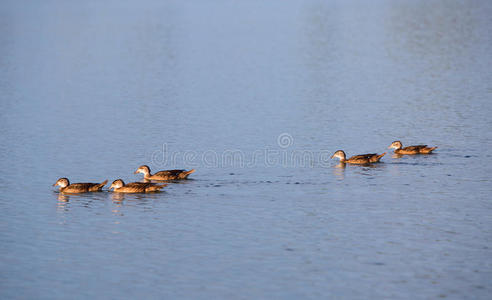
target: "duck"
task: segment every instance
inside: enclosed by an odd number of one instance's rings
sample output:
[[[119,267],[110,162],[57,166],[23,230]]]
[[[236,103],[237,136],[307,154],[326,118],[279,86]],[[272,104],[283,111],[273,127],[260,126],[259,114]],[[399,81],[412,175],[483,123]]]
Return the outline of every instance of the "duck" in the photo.
[[[160,191],[163,187],[167,186],[167,184],[163,184],[159,185],[154,183],[146,182],[132,182],[127,184],[126,185],[122,179],[118,179],[114,181],[113,182],[109,188],[109,190],[114,189],[114,192],[125,193],[141,193],[156,192]]]
[[[407,155],[424,154],[428,154],[432,152],[434,150],[438,148],[436,147],[427,147],[427,145],[421,145],[409,146],[402,148],[402,143],[399,141],[395,141],[388,147],[389,149],[394,148],[394,153],[398,154]]]
[[[156,172],[155,174],[151,174],[150,168],[146,165],[139,166],[138,169],[133,173],[136,174],[140,173],[144,174],[144,179],[149,180],[162,180],[160,181],[174,180],[187,179],[187,177],[191,174],[195,172],[195,168],[188,171],[184,170],[167,170]]]
[[[101,183],[74,183],[70,184],[68,178],[59,178],[53,186],[60,186],[59,191],[65,193],[79,193],[94,192],[101,191],[108,181],[109,180],[106,180]]]
[[[351,157],[347,159],[346,156],[345,152],[342,150],[337,150],[332,156],[331,158],[339,158],[341,163],[360,164],[366,164],[379,162],[379,160],[387,153],[385,152],[381,154],[380,155],[376,153],[370,154],[366,154],[356,155]]]

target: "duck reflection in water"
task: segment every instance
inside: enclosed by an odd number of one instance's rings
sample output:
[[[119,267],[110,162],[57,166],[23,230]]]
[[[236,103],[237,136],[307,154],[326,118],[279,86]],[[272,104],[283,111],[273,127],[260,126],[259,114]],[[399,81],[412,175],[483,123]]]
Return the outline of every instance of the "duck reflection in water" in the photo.
[[[114,205],[111,211],[113,215],[124,216],[123,212],[120,210],[123,208],[124,204],[123,200],[125,199],[125,194],[121,193],[112,193],[111,196],[112,202]]]
[[[71,197],[65,194],[60,192],[59,194],[58,192],[58,200],[59,202],[63,202],[64,203],[69,202],[70,198]]]
[[[401,154],[393,153],[392,156],[392,158],[401,158],[404,156]]]
[[[156,199],[158,198],[156,194],[141,194],[115,193],[111,193],[111,198],[114,203],[118,203],[120,204],[125,200],[129,201],[130,202],[139,204],[146,203],[151,199]]]
[[[70,202],[69,204],[70,196],[67,195],[63,193],[58,193],[57,200],[58,200],[56,210],[59,212],[65,212],[69,210]]]
[[[344,163],[340,163],[336,165],[335,165],[333,169],[333,173],[338,180],[342,180],[345,179],[345,174],[346,164]]]
[[[121,203],[125,198],[125,194],[123,193],[112,193],[111,196],[112,200],[114,203],[118,203],[121,204]]]

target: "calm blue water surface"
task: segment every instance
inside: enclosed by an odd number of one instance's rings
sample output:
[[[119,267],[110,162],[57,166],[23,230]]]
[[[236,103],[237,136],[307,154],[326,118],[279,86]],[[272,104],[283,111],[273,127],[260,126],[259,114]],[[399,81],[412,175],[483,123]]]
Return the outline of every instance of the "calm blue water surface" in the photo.
[[[492,2],[488,1],[186,1],[7,1],[0,4],[0,227],[0,299],[131,298],[166,299],[490,299],[492,292],[492,18]],[[142,180],[132,172],[143,163],[155,171],[170,168],[197,168],[189,181],[170,184],[161,194],[118,196],[107,192],[62,196],[51,185],[61,176],[76,182],[123,179],[127,182]],[[341,167],[328,157],[337,149],[344,149],[348,155],[389,151],[375,167],[354,166]],[[440,147],[434,155],[395,158],[387,147],[395,139],[407,145],[423,143]]]

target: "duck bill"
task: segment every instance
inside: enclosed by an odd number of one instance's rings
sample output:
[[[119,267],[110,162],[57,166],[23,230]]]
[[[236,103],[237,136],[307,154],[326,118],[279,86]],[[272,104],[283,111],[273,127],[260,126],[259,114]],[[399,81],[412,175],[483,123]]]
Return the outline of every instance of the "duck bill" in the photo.
[[[136,171],[135,170],[134,174],[138,174],[140,172]]]
[[[52,185],[54,186],[53,187],[57,186],[57,183],[56,183]]]

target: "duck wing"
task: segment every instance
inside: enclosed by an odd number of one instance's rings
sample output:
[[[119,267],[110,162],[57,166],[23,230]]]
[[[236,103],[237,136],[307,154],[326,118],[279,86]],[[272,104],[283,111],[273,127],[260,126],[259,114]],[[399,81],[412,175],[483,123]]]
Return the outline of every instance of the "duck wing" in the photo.
[[[159,191],[164,187],[168,185],[166,184],[159,185],[155,184],[153,185],[152,185],[148,187],[146,187],[145,191],[148,192],[155,192]]]
[[[419,151],[419,150],[427,147],[427,145],[415,145],[413,146],[408,146],[403,148],[402,150],[411,151]]]
[[[132,188],[145,188],[149,186],[154,185],[154,183],[148,182],[133,182],[125,184],[125,187]]]
[[[166,170],[157,172],[152,176],[176,176],[186,171],[187,170],[181,170],[175,169],[177,170]]]
[[[91,191],[92,188],[99,184],[95,183],[73,183],[64,188],[60,189],[60,191],[67,193],[80,193],[87,192]]]
[[[94,186],[99,185],[99,183],[73,183],[69,185],[69,187],[73,187],[75,189],[87,189]]]
[[[377,155],[377,153],[373,153],[371,154],[362,154],[353,156],[348,159],[351,160],[356,160],[363,159],[367,159],[376,155]]]

